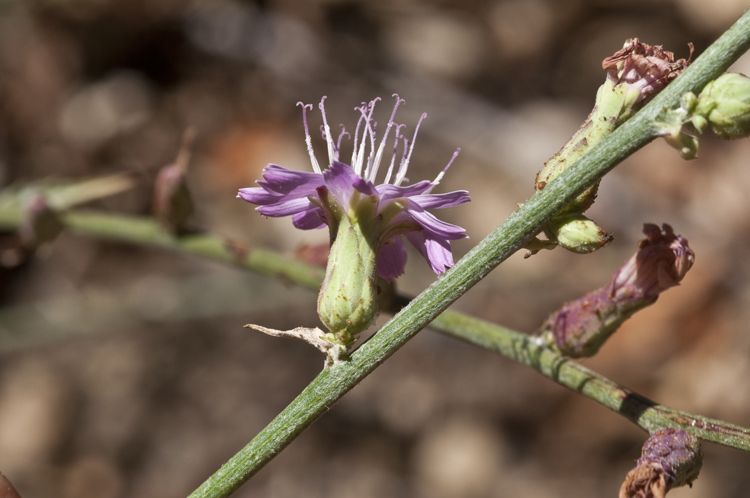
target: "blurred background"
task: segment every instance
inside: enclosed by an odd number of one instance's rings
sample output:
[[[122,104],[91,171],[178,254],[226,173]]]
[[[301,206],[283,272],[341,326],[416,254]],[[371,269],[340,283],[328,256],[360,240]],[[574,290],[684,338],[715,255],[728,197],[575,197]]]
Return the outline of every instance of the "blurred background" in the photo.
[[[396,92],[407,101],[397,117],[410,134],[421,112],[427,112],[412,159],[411,180],[433,179],[458,146],[463,150],[437,191],[470,190],[473,202],[443,212],[443,218],[466,228],[471,238],[452,245],[458,259],[533,194],[534,175],[584,121],[604,76],[600,62],[633,36],[687,58],[689,41],[699,54],[749,6],[744,0],[641,0],[349,1],[345,0],[185,1],[42,0],[0,3],[0,184],[7,187],[52,177],[75,179],[125,171],[139,178],[134,189],[91,205],[98,210],[148,216],[156,172],[175,158],[183,131],[190,125],[198,131],[188,178],[198,209],[192,224],[222,235],[290,255],[304,245],[326,243],[327,233],[295,231],[289,219],[264,219],[235,197],[238,188],[252,186],[267,163],[309,171],[299,102],[316,103],[326,94],[329,123],[356,125],[355,105],[381,96],[375,119],[386,121]],[[314,293],[237,269],[170,252],[66,234],[25,261],[0,248],[0,466],[24,498],[138,498],[186,496],[265,426],[320,371],[323,356],[308,346],[242,329],[248,321],[279,329],[318,325]],[[554,497],[615,496],[627,471],[633,467],[647,434],[617,415],[504,358],[426,329],[356,388],[237,493],[237,497]],[[671,223],[696,252],[696,264],[681,285],[629,321],[587,366],[661,403],[750,427],[750,264],[747,256],[750,237],[750,141],[723,143],[708,134],[700,139],[700,158],[687,163],[660,140],[641,150],[605,178],[590,216],[617,238],[610,247],[585,257],[557,250],[525,260],[517,253],[455,304],[456,309],[530,333],[558,306],[604,284],[636,248],[643,222]],[[750,486],[750,454],[706,443],[704,468],[693,488],[674,491],[673,497],[745,497]],[[398,290],[415,296],[436,277],[413,251]],[[750,73],[750,58],[744,57],[734,69]],[[313,130],[321,123],[317,112],[310,115]],[[314,132],[319,159],[326,151]]]

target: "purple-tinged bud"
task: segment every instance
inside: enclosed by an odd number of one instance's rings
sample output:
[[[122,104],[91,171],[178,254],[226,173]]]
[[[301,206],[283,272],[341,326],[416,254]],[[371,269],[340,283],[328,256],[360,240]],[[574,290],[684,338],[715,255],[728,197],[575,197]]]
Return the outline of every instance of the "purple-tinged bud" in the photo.
[[[611,56],[604,59],[601,65],[607,73],[607,78],[617,85],[624,83],[639,90],[640,94],[636,101],[641,102],[649,99],[659,92],[682,72],[689,64],[693,54],[693,45],[689,43],[690,51],[689,60],[681,59],[674,61],[674,53],[663,50],[662,46],[653,46],[640,42],[638,38],[633,38],[626,41],[622,49]]]
[[[161,227],[169,232],[177,234],[183,231],[187,221],[193,213],[193,201],[186,182],[187,168],[190,158],[192,143],[196,134],[191,128],[184,133],[182,144],[175,162],[162,168],[156,177],[153,205],[154,215]]]
[[[649,437],[642,449],[642,456],[638,461],[636,467],[628,473],[619,491],[619,498],[663,498],[670,489],[686,485],[691,486],[693,481],[697,478],[702,465],[703,456],[699,440],[682,429],[676,428],[665,428],[657,431]]]
[[[639,251],[621,268],[617,271],[608,285],[592,292],[580,299],[566,304],[550,316],[541,331],[547,343],[556,348],[565,356],[576,358],[593,356],[619,326],[637,311],[654,303],[660,293],[669,288],[678,285],[694,262],[694,254],[685,238],[675,235],[671,226],[664,224],[661,229],[653,224],[644,224],[645,239],[639,242]]]
[[[21,202],[21,218],[18,232],[21,243],[24,247],[31,248],[53,241],[62,231],[64,226],[57,213],[51,208],[45,195],[40,192],[34,192],[26,195]]]

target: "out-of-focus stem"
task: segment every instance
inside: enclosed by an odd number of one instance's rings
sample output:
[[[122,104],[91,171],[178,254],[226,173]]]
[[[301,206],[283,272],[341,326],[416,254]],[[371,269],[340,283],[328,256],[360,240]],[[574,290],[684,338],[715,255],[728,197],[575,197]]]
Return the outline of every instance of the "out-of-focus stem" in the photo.
[[[650,433],[662,427],[679,426],[699,438],[750,452],[750,429],[659,405],[560,355],[528,335],[459,313],[448,310],[439,315],[430,325],[432,329],[493,351],[530,367],[556,382],[598,402],[635,423]],[[314,290],[318,289],[324,275],[324,269],[265,250],[251,247],[208,233],[177,237],[165,234],[153,220],[98,212],[74,211],[64,217],[67,228],[81,235],[134,244],[160,247],[234,265]],[[0,208],[0,228],[16,228],[19,221]],[[386,312],[396,313],[410,300],[400,295]]]

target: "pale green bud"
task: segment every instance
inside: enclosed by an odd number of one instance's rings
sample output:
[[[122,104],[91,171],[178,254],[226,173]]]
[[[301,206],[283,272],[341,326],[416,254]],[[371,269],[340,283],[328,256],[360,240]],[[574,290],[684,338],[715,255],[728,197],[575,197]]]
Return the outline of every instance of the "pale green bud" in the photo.
[[[587,254],[599,249],[609,244],[613,240],[613,236],[599,227],[596,223],[580,214],[569,214],[555,217],[545,225],[544,231],[548,238],[556,242],[562,247],[573,252],[580,254]]]
[[[698,97],[698,101],[694,111],[693,124],[700,131],[708,124],[714,133],[722,139],[736,139],[750,136],[750,78],[738,73],[726,73],[707,85]]]
[[[376,241],[380,220],[374,216],[378,200],[376,196],[359,198],[359,193],[355,193],[347,213],[329,196],[320,195],[326,210],[326,215],[339,221],[337,225],[332,224],[331,234],[334,239],[331,245],[325,278],[318,297],[318,313],[321,320],[329,331],[326,335],[328,339],[348,347],[356,340],[357,335],[369,327],[377,316],[378,310],[376,262]],[[335,234],[332,226],[336,226]]]

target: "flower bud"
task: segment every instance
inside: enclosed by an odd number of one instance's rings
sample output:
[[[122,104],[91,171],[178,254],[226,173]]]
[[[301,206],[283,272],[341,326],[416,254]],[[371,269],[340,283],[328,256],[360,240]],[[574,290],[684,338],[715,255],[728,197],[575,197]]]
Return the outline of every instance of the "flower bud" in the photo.
[[[750,78],[739,73],[726,73],[708,84],[699,95],[697,104],[694,111],[693,124],[700,131],[708,124],[716,135],[723,139],[736,139],[750,136]]]
[[[33,248],[52,241],[62,232],[64,225],[56,212],[51,208],[45,195],[40,192],[28,193],[21,201],[21,218],[18,232],[22,245],[29,248]]]
[[[580,254],[588,254],[609,244],[613,240],[613,236],[602,229],[594,222],[583,215],[579,214],[557,216],[545,225],[545,233],[550,240],[554,241],[567,250]]]
[[[652,224],[644,224],[644,232],[647,238],[639,242],[639,251],[621,268],[617,271],[608,285],[592,292],[580,299],[566,304],[549,317],[542,330],[548,344],[558,349],[565,356],[576,358],[593,356],[619,326],[637,311],[654,303],[660,293],[670,287],[678,285],[694,262],[694,254],[683,237],[676,236],[669,225],[665,224],[660,228]]]
[[[689,485],[697,478],[702,465],[703,456],[699,440],[682,429],[676,428],[666,428],[658,430],[648,438],[642,449],[642,456],[638,461],[636,467],[628,473],[619,491],[619,498],[640,498],[663,497],[672,488]]]
[[[179,233],[184,230],[186,222],[193,213],[193,204],[191,195],[186,182],[187,167],[190,157],[190,149],[195,133],[190,129],[183,135],[183,142],[175,162],[162,168],[159,172],[156,179],[153,206],[154,215],[161,227],[172,233]]]

